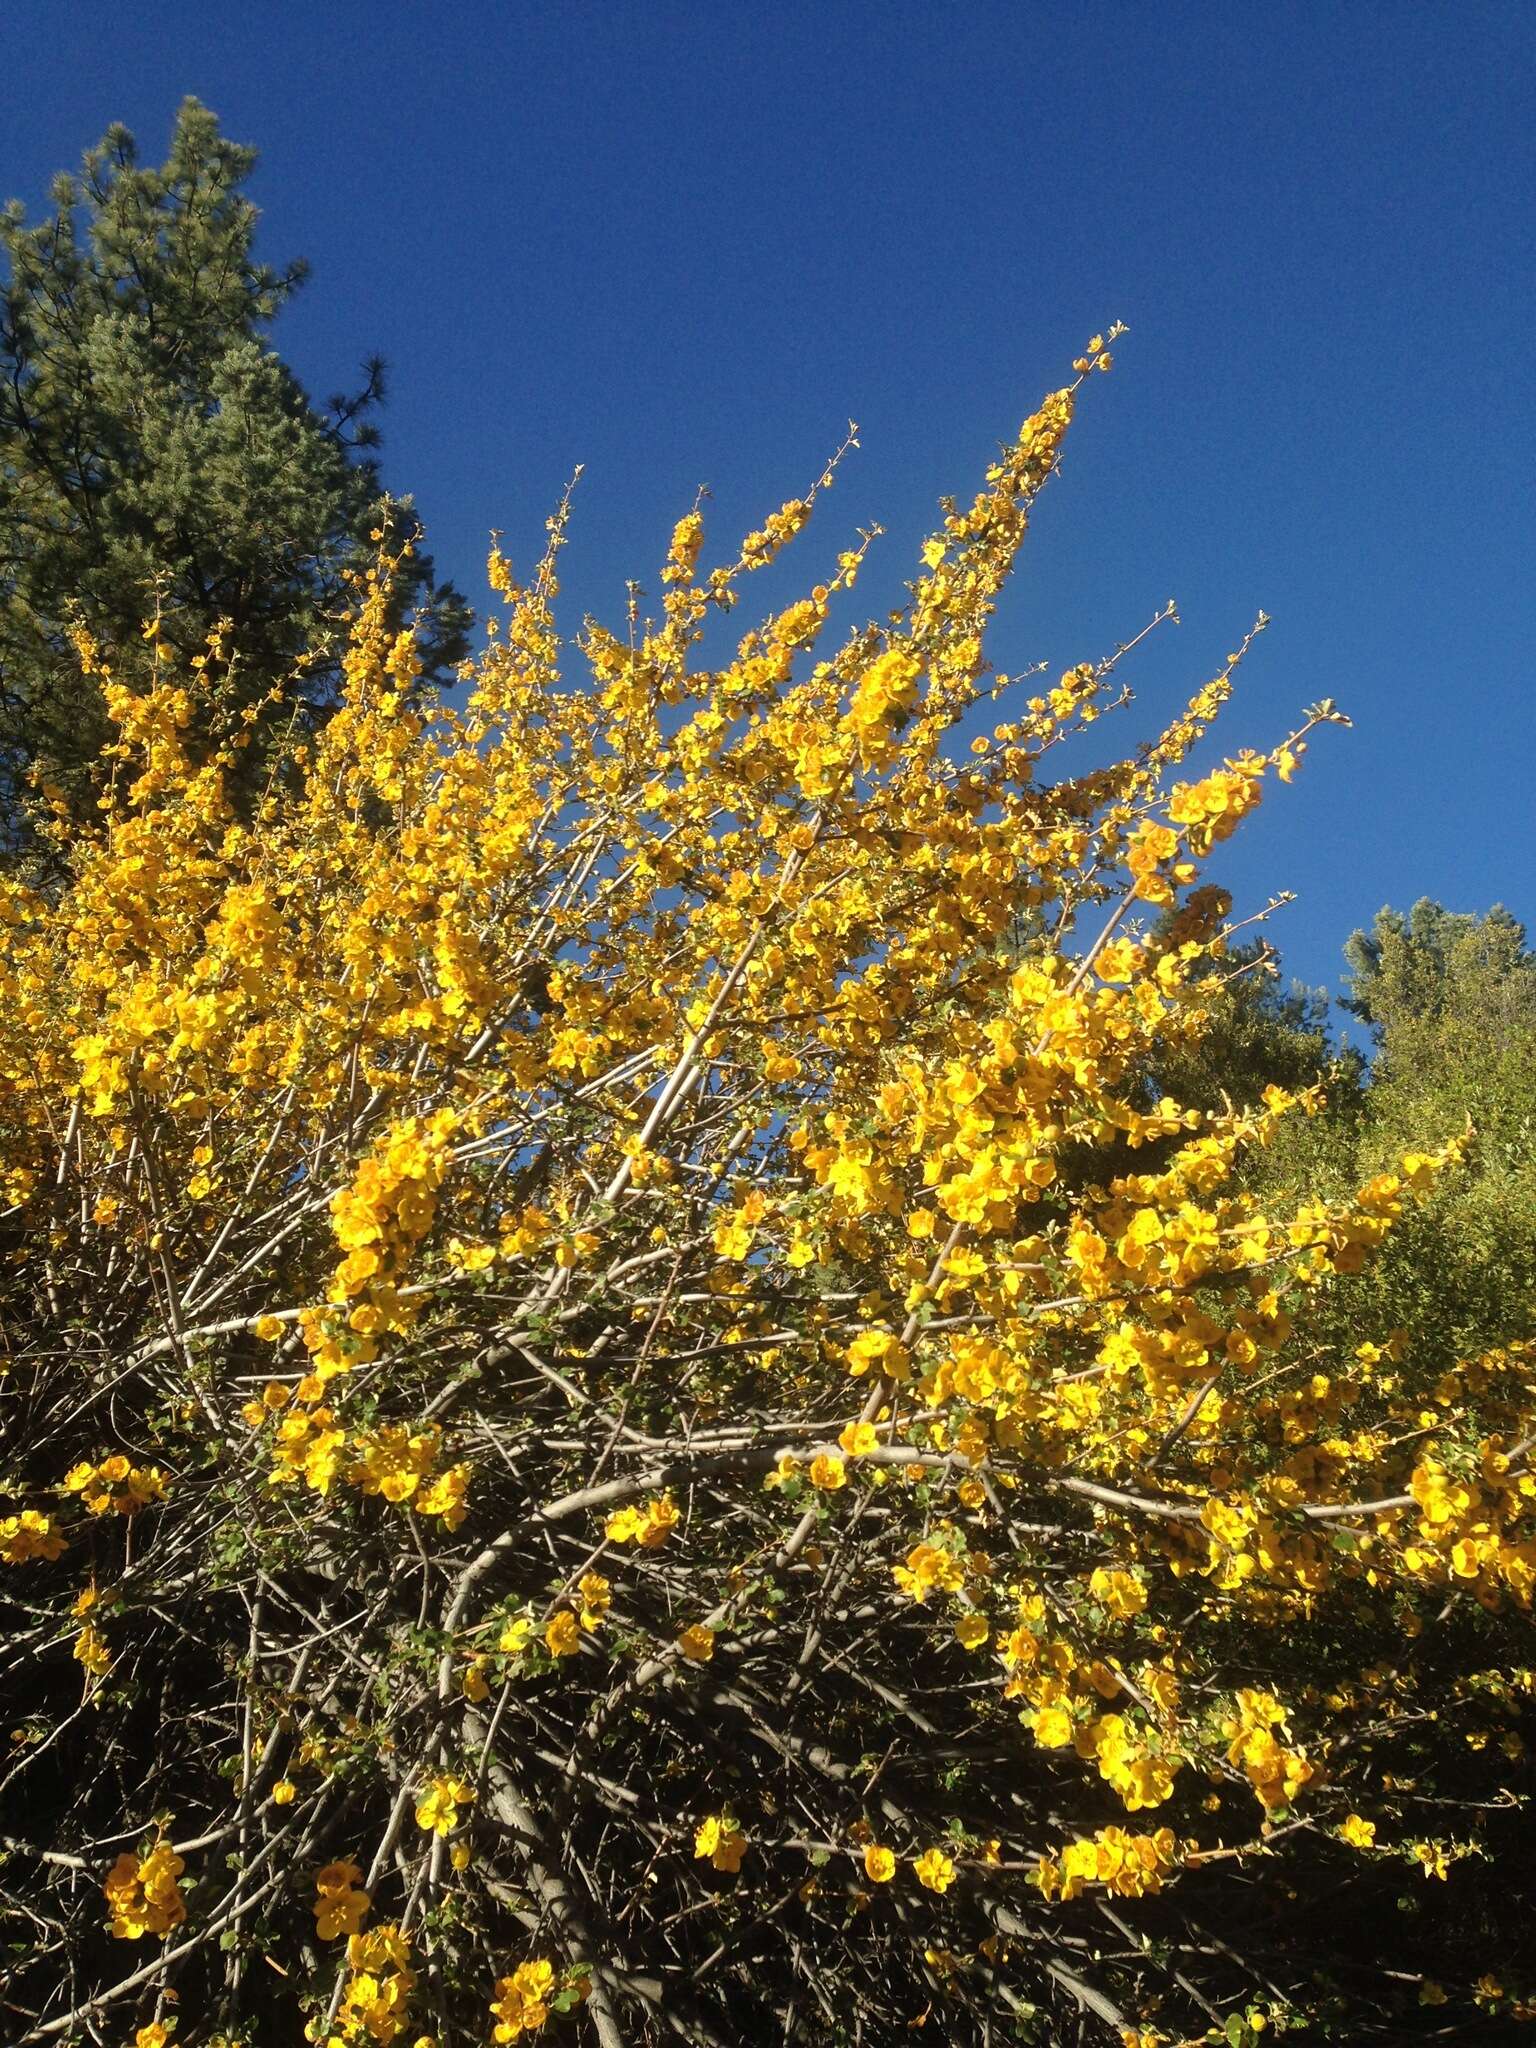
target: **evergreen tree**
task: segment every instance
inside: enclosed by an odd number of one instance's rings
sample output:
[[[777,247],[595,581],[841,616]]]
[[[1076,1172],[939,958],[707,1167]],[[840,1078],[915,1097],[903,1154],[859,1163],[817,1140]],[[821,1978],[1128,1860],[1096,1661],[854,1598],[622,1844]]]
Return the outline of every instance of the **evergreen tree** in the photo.
[[[299,263],[278,271],[253,258],[257,210],[243,192],[256,155],[224,137],[212,112],[191,98],[182,105],[165,166],[141,167],[131,135],[117,126],[85,157],[82,175],[55,180],[50,217],[31,227],[17,201],[0,212],[0,590],[0,846],[25,846],[33,771],[55,787],[79,822],[93,818],[107,729],[97,682],[83,674],[71,630],[80,624],[113,652],[118,680],[135,683],[144,622],[159,615],[161,639],[192,659],[223,620],[237,660],[198,714],[209,736],[261,699],[263,725],[321,717],[334,698],[338,669],[324,628],[340,607],[346,574],[385,522],[396,541],[415,533],[409,508],[386,508],[373,456],[383,367],[370,361],[361,391],[317,411],[265,335],[306,273]],[[466,651],[469,612],[451,585],[434,586],[430,560],[417,552],[405,567],[398,603],[422,616],[424,674],[439,675]],[[320,637],[322,653],[296,673],[296,658]]]
[[[1456,1360],[1536,1327],[1536,958],[1518,921],[1500,905],[1483,915],[1453,913],[1426,899],[1405,915],[1387,908],[1347,942],[1348,991],[1341,1005],[1370,1030],[1370,1057],[1332,1041],[1322,994],[1294,987],[1286,996],[1249,948],[1215,967],[1210,1029],[1196,1046],[1180,1049],[1147,1079],[1148,1091],[1208,1108],[1256,1102],[1269,1082],[1293,1091],[1320,1081],[1328,1099],[1321,1115],[1285,1119],[1270,1146],[1239,1161],[1240,1181],[1261,1199],[1276,1203],[1320,1192],[1340,1199],[1378,1173],[1391,1171],[1405,1151],[1471,1130],[1474,1139],[1465,1164],[1408,1214],[1364,1273],[1322,1302],[1318,1323],[1343,1361],[1359,1343],[1401,1328],[1411,1340],[1409,1372],[1429,1391]]]
[[[1241,1107],[1258,1105],[1269,1085],[1296,1092],[1322,1084],[1334,1103],[1355,1105],[1365,1065],[1353,1048],[1337,1045],[1330,1029],[1328,991],[1283,981],[1275,949],[1264,942],[1233,946],[1212,964],[1204,1001],[1211,1021],[1199,1043],[1166,1060],[1148,1080],[1154,1091],[1214,1111],[1225,1099]]]
[[[1440,1025],[1454,1018],[1463,1028],[1500,1033],[1528,1028],[1536,1014],[1536,955],[1526,949],[1524,929],[1505,907],[1497,904],[1484,916],[1450,912],[1426,897],[1415,904],[1406,918],[1388,908],[1378,913],[1372,932],[1357,931],[1345,945],[1352,989],[1345,1005],[1370,1026],[1383,1046],[1389,1038],[1401,1044],[1405,1032]]]
[[[1376,1044],[1356,1163],[1366,1173],[1379,1169],[1415,1133],[1435,1140],[1471,1126],[1475,1142],[1467,1171],[1449,1180],[1396,1238],[1371,1277],[1396,1321],[1417,1332],[1434,1332],[1450,1349],[1466,1352],[1536,1323],[1536,958],[1518,921],[1500,905],[1481,916],[1451,912],[1424,899],[1406,916],[1383,909],[1370,932],[1356,932],[1345,949],[1352,976],[1348,1007],[1370,1027]]]
[[[1379,1257],[1346,1288],[1326,1290],[1317,1321],[1340,1361],[1351,1359],[1358,1344],[1399,1328],[1411,1339],[1409,1372],[1428,1391],[1457,1360],[1536,1327],[1536,957],[1519,922],[1500,905],[1481,915],[1455,913],[1424,899],[1405,915],[1387,908],[1347,942],[1348,990],[1340,1005],[1369,1029],[1369,1058],[1330,1032],[1326,993],[1282,984],[1264,947],[1244,945],[1213,964],[1204,1005],[1211,1021],[1200,1041],[1165,1053],[1142,1080],[1147,1103],[1163,1095],[1209,1110],[1257,1104],[1270,1083],[1293,1092],[1321,1083],[1327,1099],[1321,1114],[1285,1118],[1270,1145],[1238,1159],[1238,1180],[1260,1200],[1280,1204],[1320,1192],[1341,1200],[1377,1173],[1391,1171],[1404,1152],[1472,1130],[1467,1162],[1402,1219]],[[1121,1146],[1092,1161],[1091,1178],[1144,1169],[1144,1159]]]

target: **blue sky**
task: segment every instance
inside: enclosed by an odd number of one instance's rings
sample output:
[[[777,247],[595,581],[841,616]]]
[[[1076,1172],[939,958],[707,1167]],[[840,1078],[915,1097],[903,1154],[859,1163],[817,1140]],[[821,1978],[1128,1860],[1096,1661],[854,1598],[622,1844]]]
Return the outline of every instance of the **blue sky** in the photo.
[[[41,206],[49,179],[119,118],[158,162],[180,97],[193,91],[263,157],[253,184],[269,258],[308,257],[315,276],[273,338],[318,395],[346,385],[370,349],[391,363],[384,475],[421,506],[438,562],[478,601],[488,529],[525,565],[569,470],[586,464],[565,580],[572,626],[586,608],[616,618],[627,574],[654,581],[667,531],[703,482],[722,542],[804,487],[856,418],[863,443],[792,558],[807,585],[860,525],[886,527],[862,610],[896,602],[940,492],[962,493],[1094,329],[1127,321],[1116,372],[1091,389],[992,643],[998,667],[1065,666],[1124,641],[1171,595],[1184,621],[1138,657],[1124,745],[1163,720],[1264,608],[1272,617],[1224,726],[1227,747],[1269,744],[1318,696],[1336,697],[1356,728],[1321,734],[1297,783],[1269,798],[1221,862],[1243,910],[1288,887],[1299,899],[1271,928],[1292,974],[1337,985],[1343,939],[1382,905],[1433,895],[1462,910],[1502,901],[1536,927],[1532,360],[1536,10],[1522,4],[971,4],[524,4],[113,7],[11,0],[0,94],[0,192]]]

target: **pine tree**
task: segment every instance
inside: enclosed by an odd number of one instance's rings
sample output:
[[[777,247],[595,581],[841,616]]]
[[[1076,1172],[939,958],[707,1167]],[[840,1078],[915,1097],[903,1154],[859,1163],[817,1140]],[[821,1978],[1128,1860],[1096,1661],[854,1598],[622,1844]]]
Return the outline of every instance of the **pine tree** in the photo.
[[[296,658],[340,611],[346,576],[384,524],[398,542],[416,531],[409,506],[386,507],[373,455],[383,366],[370,360],[361,389],[318,410],[267,340],[267,330],[307,274],[302,263],[278,271],[253,257],[258,212],[243,190],[256,154],[224,137],[211,111],[189,98],[180,109],[167,162],[158,170],[141,167],[132,136],[117,126],[85,157],[82,175],[55,180],[49,217],[30,227],[18,201],[0,212],[0,603],[0,846],[26,847],[33,782],[47,780],[81,824],[94,817],[108,730],[98,683],[83,673],[71,632],[80,625],[114,651],[114,673],[132,686],[145,622],[158,616],[162,640],[193,656],[222,621],[236,661],[198,712],[208,737],[257,702],[263,727],[322,717],[336,696],[338,662],[325,650],[294,678]],[[400,609],[421,611],[425,676],[440,676],[467,648],[468,609],[450,585],[434,585],[429,557],[415,553],[400,588]]]
[[[1451,912],[1427,897],[1418,901],[1406,917],[1388,908],[1378,913],[1372,931],[1357,931],[1345,945],[1345,958],[1350,970],[1351,994],[1345,1003],[1384,1043],[1406,1031],[1451,1020],[1498,1032],[1528,1028],[1536,1016],[1536,955],[1526,949],[1524,929],[1503,905],[1494,905],[1484,916]]]

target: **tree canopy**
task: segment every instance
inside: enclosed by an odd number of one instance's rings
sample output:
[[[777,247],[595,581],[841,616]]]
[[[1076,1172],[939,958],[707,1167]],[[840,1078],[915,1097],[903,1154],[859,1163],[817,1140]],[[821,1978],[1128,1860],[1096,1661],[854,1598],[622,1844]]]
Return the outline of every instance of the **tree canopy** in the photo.
[[[1483,916],[1451,912],[1425,897],[1405,916],[1386,908],[1379,913],[1372,930],[1355,932],[1344,949],[1351,976],[1347,1006],[1371,1028],[1379,1043],[1393,1042],[1397,1058],[1406,1058],[1406,1035],[1418,1026],[1450,1022],[1508,1038],[1531,1028],[1536,1016],[1536,957],[1526,948],[1524,927],[1500,904]]]
[[[93,821],[109,724],[98,685],[77,656],[79,632],[112,649],[119,679],[141,682],[151,670],[137,643],[147,625],[185,660],[204,655],[215,631],[226,632],[239,660],[220,665],[221,690],[197,706],[208,737],[225,735],[253,710],[263,734],[296,716],[308,726],[336,700],[347,572],[362,564],[382,523],[402,542],[416,530],[408,507],[386,512],[373,448],[384,370],[372,360],[360,390],[317,411],[266,335],[306,273],[299,263],[277,270],[254,257],[257,211],[244,191],[256,154],[224,138],[213,114],[190,98],[182,107],[164,166],[141,166],[132,137],[118,126],[87,154],[81,175],[55,181],[50,214],[32,226],[16,201],[0,217],[0,717],[0,829],[13,847],[24,840],[32,770],[49,784],[54,805],[77,823]],[[423,672],[438,675],[465,653],[466,608],[451,588],[434,586],[429,559],[403,560],[392,598],[400,612],[421,605]]]
[[[925,543],[903,610],[872,625],[853,610],[869,540],[820,547],[800,600],[767,612],[718,658],[715,625],[823,511],[831,470],[706,567],[703,517],[683,515],[662,558],[657,614],[561,636],[555,599],[567,506],[530,573],[492,553],[499,617],[460,706],[416,690],[418,637],[397,623],[388,551],[360,584],[336,712],[240,810],[237,747],[188,742],[239,643],[196,656],[157,638],[146,688],[119,682],[110,644],[91,655],[116,734],[103,833],[58,844],[64,888],[1,877],[0,1182],[7,1401],[0,1544],[10,2016],[19,2048],[99,2033],[192,2044],[576,2041],[1106,2043],[1478,2040],[1536,2011],[1527,1964],[1536,1424],[1530,1343],[1475,1319],[1400,1323],[1374,1275],[1476,1168],[1476,1131],[1375,1125],[1364,1176],[1349,1125],[1312,1187],[1264,1163],[1328,1117],[1325,1047],[1268,1079],[1232,1004],[1238,924],[1201,865],[1341,715],[1321,702],[1263,747],[1210,753],[1251,634],[1153,737],[1108,766],[1073,768],[1072,742],[1120,700],[1126,624],[1044,690],[989,664],[990,615],[1111,337],[1097,337]],[[1444,1269],[1419,1239],[1419,1286]]]

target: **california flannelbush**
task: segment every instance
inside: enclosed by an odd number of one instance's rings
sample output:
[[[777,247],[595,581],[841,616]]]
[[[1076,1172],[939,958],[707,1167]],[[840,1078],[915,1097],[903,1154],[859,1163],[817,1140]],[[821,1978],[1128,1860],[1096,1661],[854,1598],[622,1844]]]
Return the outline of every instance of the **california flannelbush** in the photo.
[[[1302,2023],[1355,2042],[1527,2012],[1503,1936],[1528,1775],[1532,1359],[1517,1345],[1463,1360],[1363,1323],[1343,1350],[1313,1323],[1468,1140],[1442,1131],[1344,1201],[1259,1206],[1237,1170],[1314,1092],[1188,1111],[1142,1079],[1203,1029],[1230,908],[1198,866],[1338,713],[1322,703],[1273,744],[1197,772],[1189,760],[1226,702],[1246,639],[1159,738],[1112,767],[1069,773],[1066,743],[1120,700],[1125,648],[1042,689],[989,668],[982,635],[1090,374],[1110,366],[1099,337],[923,550],[905,611],[834,640],[869,542],[719,658],[720,619],[812,517],[831,472],[706,573],[697,511],[672,536],[660,620],[556,635],[563,506],[531,581],[492,555],[501,611],[458,710],[418,695],[416,644],[390,626],[391,559],[358,582],[342,707],[238,814],[229,799],[243,748],[193,754],[199,696],[239,652],[224,635],[191,667],[149,628],[153,687],[120,686],[112,649],[78,641],[119,733],[101,830],[61,845],[69,883],[46,896],[6,879],[0,1089],[4,1312],[7,2032],[17,2041],[420,2041],[811,2042],[1250,2039]]]

